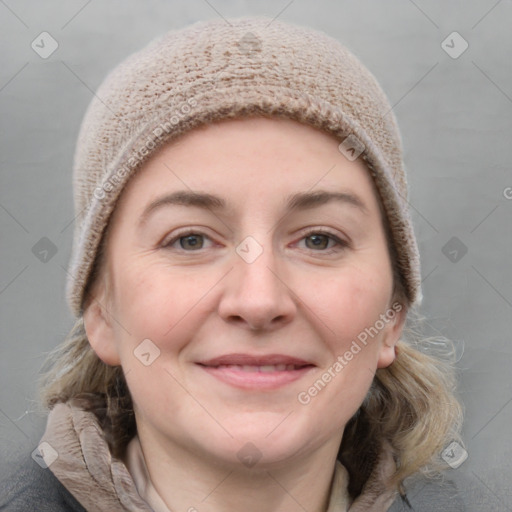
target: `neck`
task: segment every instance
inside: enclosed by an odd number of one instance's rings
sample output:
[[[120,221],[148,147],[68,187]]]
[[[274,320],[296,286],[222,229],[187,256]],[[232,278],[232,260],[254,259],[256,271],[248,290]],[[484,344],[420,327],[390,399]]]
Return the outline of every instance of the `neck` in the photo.
[[[228,510],[292,512],[303,510],[310,512],[323,512],[327,511],[336,461],[336,455],[340,440],[330,441],[312,453],[281,462],[263,465],[259,463],[249,468],[238,462],[224,462],[214,461],[183,447],[158,438],[160,437],[139,428],[139,437],[150,479],[156,490],[169,509],[192,512],[216,512]]]

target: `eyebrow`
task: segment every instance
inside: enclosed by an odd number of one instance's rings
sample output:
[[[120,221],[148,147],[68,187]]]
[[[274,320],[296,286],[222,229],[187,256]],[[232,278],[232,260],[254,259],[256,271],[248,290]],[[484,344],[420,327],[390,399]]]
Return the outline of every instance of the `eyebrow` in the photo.
[[[196,207],[207,210],[220,211],[227,209],[227,204],[225,200],[217,196],[208,193],[204,193],[183,190],[167,194],[153,201],[146,207],[141,216],[139,224],[141,225],[145,223],[150,215],[156,210],[164,206],[170,206],[174,205],[192,207]],[[351,192],[334,192],[321,190],[313,192],[302,192],[293,194],[287,197],[286,202],[286,211],[312,209],[335,201],[355,208],[365,215],[369,215],[369,210],[360,197]]]

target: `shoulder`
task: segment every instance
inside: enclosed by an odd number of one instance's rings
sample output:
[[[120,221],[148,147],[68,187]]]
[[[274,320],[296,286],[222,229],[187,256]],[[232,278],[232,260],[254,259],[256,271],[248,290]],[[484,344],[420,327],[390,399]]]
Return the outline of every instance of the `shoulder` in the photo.
[[[429,479],[422,477],[405,484],[406,494],[406,500],[403,500],[399,495],[387,512],[428,512],[440,510],[444,512],[461,512],[465,511],[465,504],[457,485],[453,480],[447,478]]]
[[[28,510],[36,510],[40,512],[87,512],[47,467],[43,468],[33,460],[30,453],[24,452],[8,468],[7,475],[0,483],[0,512],[24,512]]]

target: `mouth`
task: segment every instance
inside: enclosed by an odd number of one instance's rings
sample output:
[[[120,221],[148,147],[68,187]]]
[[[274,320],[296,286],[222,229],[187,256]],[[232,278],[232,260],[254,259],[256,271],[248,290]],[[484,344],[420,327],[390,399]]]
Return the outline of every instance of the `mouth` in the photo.
[[[205,372],[224,383],[241,389],[270,390],[284,386],[301,378],[315,368],[314,364],[298,358],[276,354],[264,356],[253,356],[245,354],[230,354],[205,361],[196,363]]]

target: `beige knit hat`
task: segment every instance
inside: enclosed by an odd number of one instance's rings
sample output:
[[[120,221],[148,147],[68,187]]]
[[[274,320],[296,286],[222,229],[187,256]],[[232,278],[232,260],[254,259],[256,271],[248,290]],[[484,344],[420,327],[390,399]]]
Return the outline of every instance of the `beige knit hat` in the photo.
[[[401,142],[395,118],[388,101],[373,75],[341,43],[321,32],[259,16],[196,23],[178,31],[171,31],[128,58],[107,76],[88,108],[81,127],[75,154],[73,179],[76,221],[73,249],[67,285],[67,298],[74,315],[81,316],[84,295],[102,236],[120,194],[129,179],[158,147],[179,135],[199,125],[226,118],[260,115],[280,116],[308,124],[336,136],[340,142],[339,150],[349,159],[354,160],[359,154],[364,159],[373,177],[386,214],[399,270],[410,303],[421,302],[421,284],[419,254],[408,210],[406,177],[403,169]]]

